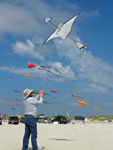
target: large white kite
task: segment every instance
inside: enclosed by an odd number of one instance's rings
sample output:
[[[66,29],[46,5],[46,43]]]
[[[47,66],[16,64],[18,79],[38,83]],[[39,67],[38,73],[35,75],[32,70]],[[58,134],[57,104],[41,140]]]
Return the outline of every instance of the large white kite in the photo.
[[[80,13],[78,13],[78,14],[64,23],[62,24],[63,23],[59,23],[57,26],[52,23],[51,20],[53,18],[44,18],[46,24],[49,22],[57,28],[55,30],[51,35],[44,43],[44,44],[50,40],[54,38],[59,37],[65,40],[66,40],[67,36],[74,41],[77,47],[84,53],[84,48],[88,48],[87,47],[78,41],[76,41],[69,36],[69,34],[72,30],[72,27],[75,20],[78,16]]]

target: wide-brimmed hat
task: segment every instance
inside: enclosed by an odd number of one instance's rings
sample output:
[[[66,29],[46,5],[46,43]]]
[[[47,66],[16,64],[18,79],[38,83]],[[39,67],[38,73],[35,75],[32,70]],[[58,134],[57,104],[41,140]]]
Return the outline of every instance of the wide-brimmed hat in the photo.
[[[25,89],[23,93],[24,93],[24,99],[26,99],[33,90],[27,89]]]

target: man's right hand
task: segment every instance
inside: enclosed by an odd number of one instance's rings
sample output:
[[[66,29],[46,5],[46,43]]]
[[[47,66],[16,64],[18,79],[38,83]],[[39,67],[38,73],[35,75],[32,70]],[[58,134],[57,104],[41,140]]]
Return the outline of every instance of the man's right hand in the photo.
[[[39,95],[41,96],[39,97],[43,97],[43,91],[40,91]]]

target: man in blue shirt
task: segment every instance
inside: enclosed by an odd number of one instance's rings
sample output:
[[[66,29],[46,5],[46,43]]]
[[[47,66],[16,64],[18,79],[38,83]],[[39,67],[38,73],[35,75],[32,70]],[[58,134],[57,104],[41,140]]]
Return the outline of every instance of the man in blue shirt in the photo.
[[[41,92],[35,97],[33,97],[32,91],[34,90],[27,89],[22,93],[24,93],[24,97],[25,101],[24,99],[25,113],[24,121],[25,123],[25,133],[23,139],[23,150],[27,150],[28,149],[28,145],[30,136],[31,133],[31,139],[33,150],[38,150],[38,147],[36,139],[37,139],[37,123],[36,119],[37,113],[37,105],[39,105],[43,104],[43,91],[39,91]]]

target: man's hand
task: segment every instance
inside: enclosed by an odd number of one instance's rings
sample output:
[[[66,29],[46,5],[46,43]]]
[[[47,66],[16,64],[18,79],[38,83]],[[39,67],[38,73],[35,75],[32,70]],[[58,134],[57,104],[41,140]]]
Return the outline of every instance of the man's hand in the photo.
[[[41,96],[39,97],[43,97],[43,91],[40,91],[39,95]]]

